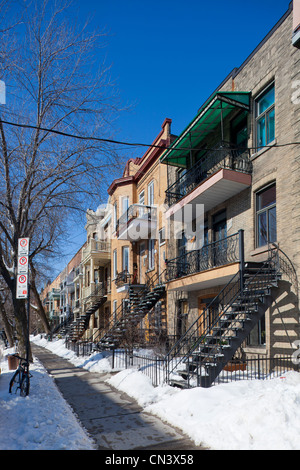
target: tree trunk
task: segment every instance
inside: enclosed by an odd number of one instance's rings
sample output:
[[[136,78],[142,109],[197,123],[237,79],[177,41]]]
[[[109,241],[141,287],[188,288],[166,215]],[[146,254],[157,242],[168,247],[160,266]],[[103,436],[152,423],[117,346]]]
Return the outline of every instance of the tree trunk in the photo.
[[[31,290],[33,291],[38,307],[38,312],[40,317],[43,324],[45,333],[48,334],[52,331],[51,330],[48,319],[47,319],[45,311],[38,292],[37,290],[34,282],[31,282]]]
[[[13,298],[14,311],[15,317],[17,338],[18,342],[17,349],[21,357],[26,358],[28,353],[28,357],[32,362],[32,356],[29,338],[28,324],[27,309],[27,300]]]
[[[14,345],[14,337],[13,330],[10,324],[5,311],[3,303],[0,300],[0,312],[4,326],[4,328],[8,342],[10,347],[13,347]]]

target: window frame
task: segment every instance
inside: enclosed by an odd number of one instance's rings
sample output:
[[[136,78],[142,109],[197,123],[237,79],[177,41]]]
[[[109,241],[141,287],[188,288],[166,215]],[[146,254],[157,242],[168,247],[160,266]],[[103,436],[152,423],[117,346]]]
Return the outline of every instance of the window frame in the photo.
[[[114,228],[116,232],[117,230],[118,224],[117,209],[117,202],[115,202],[113,206],[114,222]]]
[[[257,95],[254,101],[255,123],[255,136],[256,146],[257,150],[263,149],[263,148],[272,144],[275,140],[275,102],[276,104],[275,95],[275,80],[267,86],[262,90],[262,92]],[[274,101],[269,107],[259,114],[258,113],[259,102],[262,100],[263,96],[267,94],[273,87],[274,91]],[[264,118],[265,120],[264,128],[265,130],[265,142],[261,144],[258,142],[258,138],[259,132],[258,133],[259,122]],[[269,140],[269,116],[274,110],[274,129],[273,127],[274,138],[271,140]]]
[[[276,212],[277,199],[276,182],[273,182],[260,189],[255,192],[255,247],[258,248],[264,247],[270,243],[269,236],[270,235],[269,228],[269,211],[275,208],[276,220],[275,219],[276,239],[277,237],[277,210]],[[258,197],[264,192],[273,187],[275,185],[275,202],[261,209],[258,209]],[[265,244],[259,244],[259,217],[262,213],[266,213],[267,232],[266,234],[267,240]],[[277,240],[272,240],[271,243],[276,241]]]
[[[116,279],[117,275],[117,250],[116,248],[113,252],[113,279]]]
[[[155,239],[149,239],[148,242],[148,270],[154,270],[155,268]]]
[[[154,194],[154,180],[152,180],[147,186],[147,192],[148,204],[146,205],[150,206],[154,205],[154,199],[155,201]]]
[[[130,250],[128,245],[122,247],[122,272],[126,272],[125,271],[129,272],[129,258]],[[127,261],[127,268],[126,265],[126,259]]]

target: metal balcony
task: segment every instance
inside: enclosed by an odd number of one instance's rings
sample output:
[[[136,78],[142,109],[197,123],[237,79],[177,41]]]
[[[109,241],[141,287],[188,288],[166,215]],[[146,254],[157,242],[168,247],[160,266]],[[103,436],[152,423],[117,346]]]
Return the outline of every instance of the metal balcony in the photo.
[[[137,241],[145,239],[154,238],[156,233],[157,225],[157,211],[156,207],[139,204],[132,204],[122,216],[118,219],[117,224],[117,237],[122,240]]]
[[[180,256],[166,261],[167,268],[166,277],[168,282],[184,277],[189,276],[215,268],[226,266],[233,263],[237,263],[240,261],[241,253],[240,249],[244,246],[241,240],[241,236],[240,232],[228,237],[203,246],[201,249],[188,251]]]
[[[210,209],[209,205],[219,203],[235,195],[249,185],[250,178],[244,180],[239,174],[252,175],[252,166],[249,150],[242,150],[235,148],[229,143],[222,142],[211,149],[206,151],[202,157],[193,167],[188,170],[169,187],[166,192],[166,202],[170,207],[186,196],[191,194],[194,190],[207,180],[222,170],[229,170],[229,172],[220,173],[216,181],[212,180],[202,192],[202,200],[198,202],[206,203],[206,210]],[[213,189],[214,197],[217,200],[213,203],[207,198],[209,189]],[[235,174],[230,173],[235,171]]]

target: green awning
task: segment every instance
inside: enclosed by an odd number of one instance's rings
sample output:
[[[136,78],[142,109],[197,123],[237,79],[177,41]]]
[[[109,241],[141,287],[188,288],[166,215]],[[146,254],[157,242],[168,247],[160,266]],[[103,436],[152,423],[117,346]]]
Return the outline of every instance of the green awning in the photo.
[[[236,109],[240,109],[249,112],[250,108],[250,102],[251,92],[221,92],[217,91],[212,96],[200,109],[197,115],[177,139],[173,142],[171,147],[161,157],[161,162],[185,168],[186,166],[186,160],[189,155],[190,149],[200,147],[205,138],[222,123],[231,112]]]

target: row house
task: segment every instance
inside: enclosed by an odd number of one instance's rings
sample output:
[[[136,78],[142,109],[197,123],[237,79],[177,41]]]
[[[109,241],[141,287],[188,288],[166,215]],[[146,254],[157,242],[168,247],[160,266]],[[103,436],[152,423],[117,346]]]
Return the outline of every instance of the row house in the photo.
[[[50,280],[44,287],[40,295],[42,300],[43,306],[48,317],[51,327],[53,328],[59,323],[60,313],[60,274],[51,282]]]
[[[161,158],[167,168],[169,185],[166,192],[169,208],[165,214],[171,226],[167,263],[168,328],[181,337],[172,355],[181,355],[193,363],[193,370],[198,369],[198,381],[200,385],[210,384],[223,367],[216,364],[217,356],[227,361],[240,349],[249,356],[259,353],[271,357],[294,352],[299,333],[298,280],[300,261],[299,238],[300,208],[299,204],[300,110],[298,95],[300,80],[300,52],[293,31],[300,22],[299,1],[294,12],[292,1],[287,11],[265,38],[239,68],[233,70],[201,107],[196,115]],[[185,372],[185,379],[191,378],[191,369]]]
[[[123,346],[160,344],[165,350],[169,377],[180,372],[181,379],[187,381],[196,376],[198,386],[209,386],[227,363],[241,351],[250,357],[260,354],[270,357],[293,353],[299,334],[298,281],[300,261],[300,195],[299,191],[300,133],[300,54],[299,50],[300,0],[290,3],[288,10],[239,68],[235,68],[205,102],[179,136],[171,135],[171,119],[165,119],[160,133],[141,158],[132,158],[127,162],[122,177],[114,180],[108,189],[109,198],[106,207],[87,212],[87,242],[81,251],[81,260],[73,277],[74,300],[73,341],[80,339],[91,340],[99,349]]]
[[[165,119],[160,132],[153,143],[141,158],[130,159],[126,164],[122,177],[114,180],[108,189],[112,219],[111,232],[111,271],[112,275],[111,292],[112,299],[111,308],[111,319],[116,328],[120,328],[120,319],[125,315],[129,316],[134,314],[139,319],[129,323],[126,328],[126,340],[131,343],[145,344],[156,342],[163,338],[167,331],[166,308],[164,295],[159,295],[148,301],[148,307],[138,314],[136,307],[146,293],[160,283],[162,274],[165,270],[166,251],[165,234],[165,194],[167,179],[166,167],[160,163],[160,158],[166,147],[170,145],[172,140],[170,119]],[[114,330],[110,329],[102,340],[110,344],[118,342]]]

